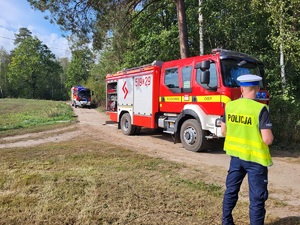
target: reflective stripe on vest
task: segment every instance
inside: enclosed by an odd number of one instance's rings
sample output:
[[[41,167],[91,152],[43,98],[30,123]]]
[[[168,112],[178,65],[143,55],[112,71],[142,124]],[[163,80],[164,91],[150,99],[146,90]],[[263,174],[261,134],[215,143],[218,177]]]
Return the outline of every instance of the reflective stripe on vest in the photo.
[[[235,156],[246,161],[250,161],[258,163],[264,166],[268,166],[272,165],[272,160],[269,151],[269,147],[262,141],[261,134],[259,128],[259,115],[262,109],[265,105],[250,99],[239,99],[239,100],[228,102],[226,106],[226,128],[227,132],[224,145],[224,149],[228,155]]]

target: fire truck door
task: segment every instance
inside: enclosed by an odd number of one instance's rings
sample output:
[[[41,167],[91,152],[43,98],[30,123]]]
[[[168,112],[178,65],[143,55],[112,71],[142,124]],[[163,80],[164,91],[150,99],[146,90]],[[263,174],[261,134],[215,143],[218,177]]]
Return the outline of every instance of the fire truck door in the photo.
[[[180,113],[182,110],[185,104],[190,103],[192,98],[192,85],[191,81],[192,73],[192,65],[184,66],[170,66],[170,68],[166,68],[164,71],[162,82],[160,86],[160,110],[163,112],[171,112]]]

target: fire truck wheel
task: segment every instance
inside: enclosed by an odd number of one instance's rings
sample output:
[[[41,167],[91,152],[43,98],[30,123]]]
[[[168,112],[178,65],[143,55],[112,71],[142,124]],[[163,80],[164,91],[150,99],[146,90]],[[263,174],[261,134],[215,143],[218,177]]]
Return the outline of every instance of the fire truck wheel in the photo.
[[[182,124],[180,132],[180,138],[184,148],[190,151],[198,152],[204,150],[207,146],[207,141],[206,139],[200,123],[195,119],[188,119]]]
[[[126,113],[122,115],[120,123],[121,129],[123,133],[123,134],[128,135],[133,135],[136,131],[136,126],[132,125],[131,122],[131,118],[129,114],[130,113]]]

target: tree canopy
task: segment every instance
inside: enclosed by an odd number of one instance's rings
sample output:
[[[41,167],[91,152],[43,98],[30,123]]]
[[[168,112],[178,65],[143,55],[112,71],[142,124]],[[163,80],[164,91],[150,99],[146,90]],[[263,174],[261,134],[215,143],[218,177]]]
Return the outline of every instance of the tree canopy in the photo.
[[[11,96],[16,97],[36,98],[39,97],[47,99],[50,99],[54,97],[54,93],[53,89],[55,82],[61,80],[56,78],[61,71],[61,67],[55,58],[55,55],[51,52],[47,46],[43,44],[38,38],[31,36],[31,32],[25,28],[21,28],[19,34],[16,34],[16,39],[15,43],[17,46],[13,51],[8,73],[8,79],[11,86]]]
[[[205,54],[210,53],[213,48],[221,48],[243,52],[254,56],[264,62],[268,89],[273,99],[280,99],[280,103],[276,107],[285,105],[281,101],[287,104],[294,104],[294,108],[299,106],[300,89],[300,65],[298,61],[300,54],[300,23],[299,19],[300,4],[299,0],[253,0],[249,1],[239,0],[142,0],[28,0],[34,9],[50,12],[49,21],[58,24],[63,30],[72,31],[69,39],[72,44],[72,59],[57,60],[51,51],[25,28],[21,28],[15,39],[16,48],[9,54],[0,49],[1,56],[0,75],[0,96],[19,96],[51,99],[60,97],[65,100],[70,87],[78,84],[87,85],[95,92],[94,99],[98,102],[103,101],[105,90],[103,85],[106,74],[115,72],[121,69],[150,63],[156,60],[166,61],[200,54],[200,47]],[[293,114],[291,118],[297,118],[297,114]],[[201,30],[199,23],[201,16]]]
[[[90,73],[90,69],[93,63],[93,58],[94,58],[92,53],[91,50],[86,47],[84,49],[74,50],[72,53],[72,58],[69,66],[67,72],[67,78],[66,85],[69,90],[72,86],[74,86],[86,83]]]
[[[155,59],[166,60],[182,57],[200,55],[199,46],[204,44],[204,53],[210,52],[212,48],[217,47],[244,52],[256,56],[264,61],[266,65],[267,77],[271,83],[271,92],[278,94],[295,95],[295,89],[300,90],[293,84],[297,79],[300,70],[297,60],[300,53],[299,43],[299,25],[298,14],[300,6],[299,1],[293,0],[278,1],[274,0],[253,1],[233,0],[218,0],[214,1],[196,0],[185,1],[181,0],[64,0],[54,1],[28,0],[34,8],[44,11],[49,11],[51,15],[48,19],[52,22],[60,25],[62,29],[69,30],[80,39],[82,44],[92,40],[94,50],[103,51],[113,51],[117,57],[118,67],[135,66],[150,62]],[[199,13],[203,19],[203,43],[199,43]],[[283,93],[283,89],[291,91]],[[201,8],[198,7],[201,1]]]

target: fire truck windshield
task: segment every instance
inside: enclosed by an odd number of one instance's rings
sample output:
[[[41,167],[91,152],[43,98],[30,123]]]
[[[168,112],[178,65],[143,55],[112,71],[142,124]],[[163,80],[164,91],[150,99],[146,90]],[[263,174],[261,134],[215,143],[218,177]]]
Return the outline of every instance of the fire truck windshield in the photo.
[[[221,62],[222,77],[224,85],[227,87],[239,87],[239,82],[237,81],[237,77],[247,74],[252,74],[260,76],[263,76],[263,71],[261,65],[258,64],[253,62],[249,62],[244,60],[230,59],[222,59]],[[262,88],[263,86],[263,82],[261,80],[260,84]]]

